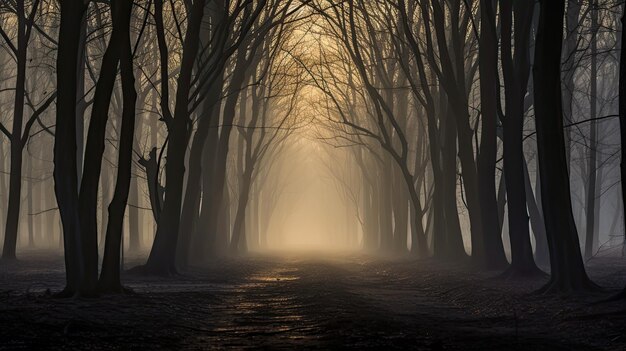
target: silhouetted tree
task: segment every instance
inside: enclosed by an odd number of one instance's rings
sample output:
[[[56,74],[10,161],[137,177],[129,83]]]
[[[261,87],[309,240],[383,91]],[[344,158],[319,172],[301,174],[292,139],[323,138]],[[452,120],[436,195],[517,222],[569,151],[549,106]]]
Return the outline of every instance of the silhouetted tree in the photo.
[[[478,184],[480,201],[484,242],[484,265],[490,269],[501,269],[507,266],[501,236],[500,223],[497,216],[498,212],[496,196],[495,176],[497,152],[497,144],[498,94],[496,89],[499,89],[497,80],[498,54],[497,50],[498,44],[496,29],[496,13],[493,0],[480,0],[480,15],[481,23],[479,47],[480,94],[481,102],[481,137],[479,153],[477,159]],[[505,6],[502,10],[504,19],[509,13]],[[509,195],[508,201],[509,209],[511,204]],[[522,158],[521,151],[516,157]],[[505,176],[509,175],[505,168]],[[506,185],[511,186],[507,180]]]
[[[137,96],[136,92],[130,34],[130,25],[133,6],[133,1],[112,0],[111,6],[113,26],[114,30],[118,30],[120,36],[118,44],[123,96],[123,108],[119,147],[119,152],[116,184],[109,210],[105,247],[101,272],[98,284],[98,290],[102,292],[114,292],[118,293],[123,291],[120,279],[120,253],[122,249],[122,240],[124,217],[130,188],[133,150],[133,141],[135,134],[135,112]]]
[[[542,202],[550,253],[551,271],[551,278],[549,283],[540,290],[544,292],[565,292],[594,290],[595,286],[588,278],[582,260],[576,227],[572,213],[570,188],[565,149],[561,87],[561,58],[563,34],[562,30],[565,4],[565,0],[541,0],[539,24],[537,34],[533,74],[538,153],[540,169]]]
[[[0,24],[0,35],[5,42],[15,59],[16,69],[12,126],[10,130],[0,122],[0,130],[8,139],[10,143],[10,166],[8,198],[2,259],[15,259],[22,197],[23,152],[29,138],[31,129],[35,122],[40,116],[52,103],[57,96],[56,92],[48,93],[48,97],[33,111],[29,118],[24,122],[26,102],[28,92],[26,87],[27,79],[28,50],[36,15],[39,10],[40,1],[36,0],[31,3],[30,11],[27,10],[25,1],[15,1],[16,40],[11,39],[4,27]]]
[[[624,227],[626,231],[626,151],[625,147],[626,143],[626,49],[626,35],[622,34],[620,46],[621,48],[620,52],[619,89],[619,112],[620,134],[620,162],[621,184],[621,193],[622,209],[625,213],[623,215]],[[626,28],[626,9],[622,8],[621,22],[622,28]],[[626,298],[626,286],[621,294],[621,298]],[[626,233],[623,233],[626,241]]]
[[[81,289],[84,276],[84,260],[80,228],[78,196],[78,180],[76,150],[76,103],[80,29],[87,5],[81,1],[71,0],[61,0],[60,5],[60,24],[57,57],[57,87],[64,87],[58,91],[56,118],[54,153],[54,169],[55,191],[63,228],[63,232],[66,272],[66,286],[59,296],[70,296],[83,293]]]
[[[526,172],[523,148],[524,105],[530,73],[530,57],[529,44],[530,40],[533,14],[535,4],[530,2],[518,2],[514,4],[506,1],[501,1],[502,68],[505,88],[505,100],[506,106],[502,122],[503,128],[503,149],[504,173],[507,195],[509,233],[511,245],[511,267],[507,273],[508,277],[536,275],[540,273],[535,263],[530,238],[525,181]]]

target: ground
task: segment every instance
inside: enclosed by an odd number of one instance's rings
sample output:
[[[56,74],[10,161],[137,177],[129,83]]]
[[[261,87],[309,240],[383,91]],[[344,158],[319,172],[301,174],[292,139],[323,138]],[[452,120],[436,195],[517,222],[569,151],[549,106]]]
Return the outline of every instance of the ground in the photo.
[[[608,290],[600,294],[580,296],[546,296],[532,293],[546,280],[508,281],[497,278],[495,273],[478,272],[429,260],[400,259],[396,260],[362,254],[336,255],[321,259],[309,254],[271,254],[216,261],[208,268],[197,268],[171,278],[154,278],[125,274],[124,281],[135,293],[122,296],[107,296],[91,299],[57,299],[46,293],[58,291],[64,286],[63,263],[61,256],[32,252],[23,253],[18,263],[0,263],[0,349],[15,350],[55,349],[127,350],[138,349],[222,349],[226,348],[333,349],[514,350],[626,350],[626,302],[594,303],[608,296],[626,281],[626,260],[616,258],[591,260],[588,270],[593,279]]]

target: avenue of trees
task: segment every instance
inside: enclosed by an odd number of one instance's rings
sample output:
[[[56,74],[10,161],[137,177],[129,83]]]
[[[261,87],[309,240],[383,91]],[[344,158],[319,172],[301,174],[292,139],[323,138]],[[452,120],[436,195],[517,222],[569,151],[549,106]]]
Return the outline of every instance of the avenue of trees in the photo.
[[[311,80],[330,100],[326,125],[335,132],[334,145],[352,147],[361,172],[364,246],[397,252],[409,250],[421,257],[429,255],[446,260],[465,260],[468,254],[474,267],[502,271],[505,278],[520,278],[543,274],[548,268],[552,278],[545,291],[589,291],[597,288],[585,274],[584,262],[605,251],[623,255],[623,197],[619,195],[621,146],[618,135],[620,119],[618,88],[620,67],[622,2],[612,1],[374,1],[345,1],[340,4],[319,0],[312,5],[320,19],[314,30],[318,32],[322,59],[308,65]],[[325,45],[330,36],[334,45]]]
[[[294,165],[306,136],[320,144],[319,163],[324,163],[339,193],[351,207],[346,216],[346,240],[369,251],[465,263],[477,269],[501,272],[504,278],[518,279],[549,274],[551,279],[542,292],[586,292],[600,289],[587,276],[584,263],[599,255],[625,255],[625,188],[620,185],[626,171],[622,146],[626,141],[626,59],[622,59],[624,3],[618,0],[374,0],[9,0],[0,2],[0,219],[3,223],[3,260],[16,260],[18,247],[51,246],[64,249],[67,283],[61,297],[123,292],[121,273],[124,252],[149,252],[144,265],[132,269],[139,274],[170,276],[193,265],[207,264],[216,257],[265,247],[273,219],[297,171]]]

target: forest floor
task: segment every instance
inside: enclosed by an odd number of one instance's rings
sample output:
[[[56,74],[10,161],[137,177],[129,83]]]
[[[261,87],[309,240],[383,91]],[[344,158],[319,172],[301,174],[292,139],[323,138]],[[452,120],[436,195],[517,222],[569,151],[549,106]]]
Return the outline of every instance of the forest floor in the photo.
[[[64,283],[63,262],[60,256],[35,251],[22,253],[19,263],[0,263],[0,349],[13,350],[58,349],[124,350],[257,348],[288,349],[336,349],[511,350],[626,350],[626,302],[594,303],[611,295],[626,281],[626,259],[610,258],[591,260],[588,270],[593,279],[608,290],[601,294],[569,297],[533,294],[546,280],[507,281],[497,278],[495,273],[478,272],[429,260],[391,259],[358,254],[317,258],[313,255],[255,255],[247,258],[216,261],[208,268],[196,269],[168,279],[126,274],[123,278],[126,285],[134,290],[133,294],[86,299],[59,299],[51,297],[45,290],[60,291]]]

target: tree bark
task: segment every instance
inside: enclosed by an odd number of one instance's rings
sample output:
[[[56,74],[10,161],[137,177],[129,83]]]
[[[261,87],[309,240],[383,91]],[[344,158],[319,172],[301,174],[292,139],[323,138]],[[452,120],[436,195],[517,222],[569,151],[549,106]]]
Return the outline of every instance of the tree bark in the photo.
[[[111,6],[112,10],[113,26],[119,30],[119,46],[122,88],[123,96],[123,107],[119,146],[118,169],[115,190],[108,210],[109,214],[101,274],[98,283],[98,291],[106,293],[123,293],[120,277],[120,253],[123,249],[122,241],[124,218],[131,182],[133,143],[135,131],[135,112],[137,97],[135,86],[134,70],[130,37],[130,23],[133,5],[133,1],[119,0],[112,0]]]
[[[626,68],[626,35],[621,35],[619,74],[619,115],[621,148],[620,149],[620,159],[621,189],[623,218],[624,224],[623,228],[626,232],[626,147]],[[626,9],[622,8],[621,24],[622,28],[626,28]],[[624,241],[622,255],[623,257],[626,250],[626,233],[624,233]],[[626,298],[626,286],[621,294],[621,298]]]
[[[387,252],[391,252],[393,244],[392,201],[391,185],[394,179],[391,176],[391,170],[394,165],[392,163],[389,159],[391,157],[384,157],[384,165],[380,172],[378,191],[380,205],[378,209],[379,222],[380,250]]]
[[[205,193],[208,197],[209,201],[209,205],[207,216],[207,227],[204,228],[206,237],[206,245],[203,245],[209,254],[215,254],[226,249],[227,242],[222,242],[218,241],[218,218],[221,205],[223,198],[227,169],[226,165],[229,148],[231,134],[237,103],[241,94],[240,90],[249,77],[247,71],[250,61],[246,59],[246,50],[240,49],[237,55],[235,66],[228,91],[228,96],[224,105],[222,124],[220,131],[214,158],[214,164],[211,177],[213,181],[210,192]]]
[[[542,201],[551,263],[551,278],[549,283],[539,291],[544,292],[568,292],[593,290],[597,287],[588,278],[583,263],[575,224],[572,212],[570,187],[565,148],[561,87],[561,53],[563,32],[562,34],[565,0],[540,0],[541,9],[538,28],[533,73],[538,153],[540,169]]]
[[[524,162],[524,181],[525,185],[527,206],[532,230],[535,238],[535,262],[540,266],[549,266],[549,254],[547,242],[545,225],[541,211],[538,206],[538,201],[534,194],[526,162]]]
[[[508,277],[526,277],[542,274],[535,264],[530,238],[529,223],[524,175],[523,127],[524,121],[524,102],[530,74],[530,65],[529,46],[534,4],[527,2],[517,2],[514,6],[512,2],[501,1],[502,54],[503,72],[505,88],[505,115],[503,119],[504,173],[507,192],[507,199],[509,226],[509,233],[511,245],[511,268],[504,274]],[[512,39],[515,44],[514,53]],[[512,37],[514,25],[514,39]]]
[[[81,226],[81,235],[85,260],[85,289],[95,292],[98,279],[98,226],[97,219],[98,187],[101,174],[103,157],[105,149],[105,140],[107,123],[109,118],[109,111],[117,74],[120,52],[123,41],[123,29],[118,26],[114,26],[102,62],[98,79],[95,90],[91,116],[85,149],[85,154],[82,180],[80,184],[79,203],[79,210]],[[111,3],[111,10],[112,18],[118,15],[113,8],[118,5]]]
[[[243,172],[240,177],[239,195],[236,213],[233,225],[232,237],[230,245],[230,251],[233,253],[239,253],[244,252],[246,238],[245,227],[245,221],[246,211],[249,199],[252,182],[252,177],[254,170],[251,160],[252,146],[246,143],[245,150],[242,155],[245,159],[242,170]]]
[[[16,70],[15,98],[14,99],[12,129],[9,140],[10,142],[10,167],[8,200],[4,242],[2,256],[2,260],[12,260],[16,259],[16,250],[19,226],[22,184],[23,149],[25,144],[22,139],[24,111],[26,87],[26,71],[28,44],[30,30],[27,30],[27,18],[24,1],[16,1],[17,29],[17,47],[15,52]]]
[[[181,224],[179,236],[180,244],[178,248],[177,259],[178,265],[184,267],[189,264],[189,252],[193,233],[196,233],[196,227],[200,210],[202,189],[201,185],[202,181],[202,175],[213,171],[210,164],[203,164],[202,159],[203,153],[207,139],[212,129],[217,130],[219,116],[219,112],[221,105],[219,101],[222,92],[224,67],[219,68],[221,73],[211,87],[209,95],[203,104],[203,109],[199,118],[198,126],[191,145],[189,160],[189,171],[182,210],[181,217]]]
[[[31,178],[27,184],[27,207],[28,211],[26,219],[27,220],[28,236],[28,248],[35,248],[34,229],[33,203],[33,186],[34,186],[33,182],[34,180],[32,176],[33,174],[32,158],[27,158],[26,165],[29,174]]]
[[[578,45],[580,26],[581,0],[567,0],[567,8],[565,30],[566,35],[565,42],[565,50],[563,66],[563,85],[564,89],[562,94],[563,98],[563,109],[565,121],[570,125],[574,120],[574,95],[576,88],[575,77],[579,62]],[[568,168],[569,171],[571,156],[571,138],[571,129],[567,128],[565,132],[565,146]]]
[[[586,229],[584,255],[585,259],[590,259],[594,253],[594,245],[596,233],[596,202],[598,194],[597,174],[598,164],[598,135],[596,118],[597,116],[597,77],[598,73],[597,50],[598,16],[597,0],[593,0],[590,5],[591,7],[591,33],[590,54],[591,58],[590,69],[590,115],[588,160],[587,169],[588,173],[586,195],[585,217]]]
[[[165,198],[152,249],[144,270],[147,274],[168,275],[176,273],[175,260],[177,248],[185,171],[185,158],[189,137],[190,118],[189,113],[189,99],[191,88],[192,75],[199,48],[200,30],[205,8],[205,0],[195,0],[188,19],[187,30],[184,42],[180,73],[178,79],[175,110],[173,118],[168,120],[169,142],[167,152]]]
[[[87,6],[83,2],[72,0],[61,0],[60,5],[61,16],[57,56],[57,83],[58,89],[54,152],[54,171],[55,191],[63,228],[66,272],[66,286],[60,296],[71,296],[79,292],[83,275],[84,260],[81,250],[82,244],[81,240],[78,201],[78,187],[76,145],[76,121],[77,69],[79,50],[80,29]]]
[[[481,27],[479,45],[480,96],[482,113],[480,151],[478,157],[477,170],[479,174],[478,182],[484,245],[484,267],[489,270],[497,270],[505,268],[508,264],[504,251],[499,223],[495,181],[496,177],[495,173],[497,152],[497,91],[498,87],[497,78],[498,57],[495,12],[492,0],[480,0]]]
[[[445,226],[443,255],[448,260],[464,260],[468,256],[465,250],[459,218],[457,202],[457,138],[456,121],[447,107],[442,107],[441,112],[445,122],[442,123],[442,162],[441,180],[443,196],[443,204],[444,220]]]
[[[139,208],[139,195],[138,193],[139,189],[138,178],[134,177],[131,179],[130,194],[129,193],[131,206],[128,207],[129,237],[129,252],[137,253],[140,249],[140,237],[141,233],[140,228],[141,214]]]

